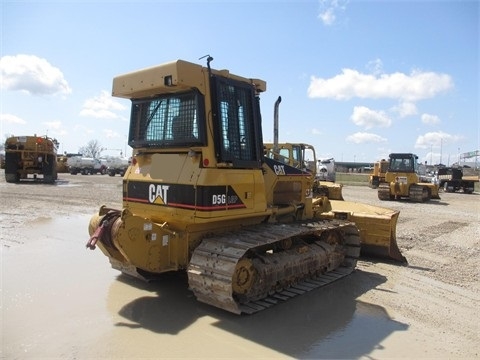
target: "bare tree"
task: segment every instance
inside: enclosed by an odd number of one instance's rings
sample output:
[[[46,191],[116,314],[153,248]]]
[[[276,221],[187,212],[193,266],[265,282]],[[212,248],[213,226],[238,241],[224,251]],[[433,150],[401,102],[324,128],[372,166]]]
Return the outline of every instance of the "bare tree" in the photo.
[[[102,149],[101,145],[98,140],[90,140],[86,146],[84,146],[80,147],[78,152],[82,154],[82,155],[86,157],[99,158],[103,149]]]

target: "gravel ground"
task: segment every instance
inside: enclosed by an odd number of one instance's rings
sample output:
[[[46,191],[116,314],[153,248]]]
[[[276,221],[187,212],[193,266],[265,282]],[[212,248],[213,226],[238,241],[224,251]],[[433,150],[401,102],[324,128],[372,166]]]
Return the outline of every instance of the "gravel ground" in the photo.
[[[397,242],[403,254],[407,257],[410,269],[415,272],[423,274],[427,271],[431,278],[450,284],[471,289],[479,290],[480,230],[480,197],[478,193],[471,194],[455,193],[440,193],[441,200],[433,200],[427,203],[411,203],[406,200],[398,202],[388,202],[377,200],[376,191],[367,187],[348,186],[343,189],[345,200],[367,203],[399,210],[400,214],[397,226]]]
[[[441,193],[441,199],[422,204],[412,203],[407,201],[395,202],[385,202],[377,199],[376,191],[365,186],[344,186],[343,190],[344,198],[348,201],[365,203],[400,210],[400,215],[397,227],[397,242],[403,254],[407,257],[411,270],[424,273],[427,268],[431,278],[466,288],[479,288],[479,272],[478,263],[480,259],[479,235],[480,231],[480,198],[478,193],[471,194],[455,193]],[[14,185],[5,183],[3,174],[0,174],[0,190],[2,205],[0,217],[4,246],[21,241],[14,236],[16,230],[20,226],[39,217],[58,217],[76,214],[92,215],[103,204],[116,208],[121,208],[121,194],[122,180],[119,176],[113,177],[96,175],[90,176],[60,174],[56,186],[23,183]]]
[[[342,284],[355,284],[355,300],[357,311],[366,303],[382,307],[395,324],[401,323],[405,331],[373,341],[371,349],[341,352],[337,349],[323,354],[327,357],[379,358],[398,357],[417,357],[478,358],[480,354],[479,310],[480,306],[479,266],[480,256],[480,195],[476,193],[469,195],[461,193],[441,193],[441,199],[422,204],[407,202],[382,202],[377,199],[376,191],[365,186],[345,186],[342,192],[346,201],[354,201],[401,210],[397,229],[397,240],[400,250],[409,262],[409,266],[398,266],[382,262],[359,261],[358,271]],[[17,185],[4,183],[3,169],[0,173],[0,237],[2,248],[2,257],[8,260],[2,266],[2,284],[9,284],[9,288],[2,289],[2,338],[3,358],[37,357],[25,354],[25,331],[20,331],[18,318],[10,318],[11,309],[20,309],[14,283],[22,281],[22,275],[11,269],[22,266],[12,254],[21,254],[27,259],[27,250],[32,242],[31,233],[19,236],[23,230],[53,218],[65,222],[63,229],[68,229],[68,219],[77,216],[88,217],[102,205],[121,208],[122,178],[97,175],[88,176],[60,174],[56,185],[22,183]],[[64,357],[69,358],[135,356],[126,347],[132,332],[114,333],[119,337],[108,351],[98,344],[77,345],[75,354],[65,354],[57,338],[52,338],[50,342],[31,346],[40,357]],[[263,343],[262,351],[250,344],[233,356],[313,358],[325,357],[314,351],[324,347],[317,348],[308,342],[309,350],[283,350],[281,340],[269,342],[259,335],[253,338],[254,344]],[[148,329],[150,324],[143,322],[131,312],[123,312],[120,305],[111,316],[116,319],[135,321],[140,328]],[[236,319],[213,310],[214,314],[223,319],[224,331],[242,333],[235,325]],[[180,337],[179,346],[193,340],[192,325],[183,327],[183,334],[191,334],[185,339]],[[154,346],[144,344],[146,349],[140,354],[144,357],[158,357]],[[132,299],[123,299],[127,291],[123,289],[116,298],[136,303],[143,293],[132,293]],[[176,349],[162,354],[166,357],[179,357],[189,354]],[[87,223],[75,236],[87,242]],[[97,254],[105,272],[112,271],[104,257]],[[140,344],[151,335],[137,332]],[[216,334],[229,344],[232,340],[226,335]],[[104,331],[110,331],[111,323],[105,319]],[[199,352],[196,357],[210,357],[209,353]],[[200,307],[202,313],[212,311],[211,307]],[[202,331],[210,331],[211,325],[205,323]],[[64,334],[68,341],[74,339],[73,335]],[[85,340],[87,335],[81,335],[77,342]],[[244,325],[249,324],[255,320],[244,320]],[[22,317],[23,310],[14,315]],[[105,282],[112,283],[110,277]],[[80,311],[77,307],[72,312]]]

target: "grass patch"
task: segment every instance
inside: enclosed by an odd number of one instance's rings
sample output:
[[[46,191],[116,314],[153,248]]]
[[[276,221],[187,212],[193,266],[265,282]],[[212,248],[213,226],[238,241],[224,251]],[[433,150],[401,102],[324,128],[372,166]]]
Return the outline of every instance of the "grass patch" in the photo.
[[[345,185],[353,185],[368,186],[368,185],[370,174],[356,173],[341,173],[337,172],[336,175],[336,182]]]

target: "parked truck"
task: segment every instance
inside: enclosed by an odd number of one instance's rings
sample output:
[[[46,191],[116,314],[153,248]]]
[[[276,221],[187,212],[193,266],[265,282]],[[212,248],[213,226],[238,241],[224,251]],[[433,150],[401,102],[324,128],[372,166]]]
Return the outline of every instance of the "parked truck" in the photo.
[[[129,165],[129,159],[121,157],[110,157],[105,160],[107,167],[107,172],[109,176],[114,176],[117,174],[123,177]]]
[[[99,173],[103,175],[107,173],[107,166],[100,160],[95,158],[78,156],[74,156],[67,159],[67,162],[70,174],[75,175],[79,173],[83,175],[95,174]]]
[[[57,171],[56,167],[57,159],[57,150],[59,144],[57,140],[46,136],[35,136],[13,136],[6,139],[5,146],[5,176],[6,182],[14,183],[29,179],[38,180],[42,179],[46,183],[54,183],[57,178]]]
[[[470,194],[474,192],[474,186],[476,182],[479,182],[479,176],[464,176],[462,168],[444,167],[438,169],[437,175],[439,186],[443,191],[448,192],[456,192],[461,190],[465,193]]]

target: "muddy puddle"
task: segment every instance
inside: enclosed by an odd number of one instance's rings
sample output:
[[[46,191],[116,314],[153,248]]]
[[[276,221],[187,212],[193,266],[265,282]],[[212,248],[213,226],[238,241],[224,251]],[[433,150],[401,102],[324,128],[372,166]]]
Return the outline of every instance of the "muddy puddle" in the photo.
[[[385,277],[359,270],[349,277],[252,316],[237,316],[198,302],[188,289],[186,276],[182,273],[166,274],[161,281],[147,284],[121,275],[110,267],[107,259],[99,249],[93,251],[85,249],[89,216],[72,216],[58,219],[39,218],[17,232],[21,242],[12,246],[3,246],[1,251],[2,267],[2,358],[141,358],[247,358],[361,358],[398,356],[406,337],[408,325],[391,318],[387,310],[377,305],[361,301],[361,295],[386,281]]]

